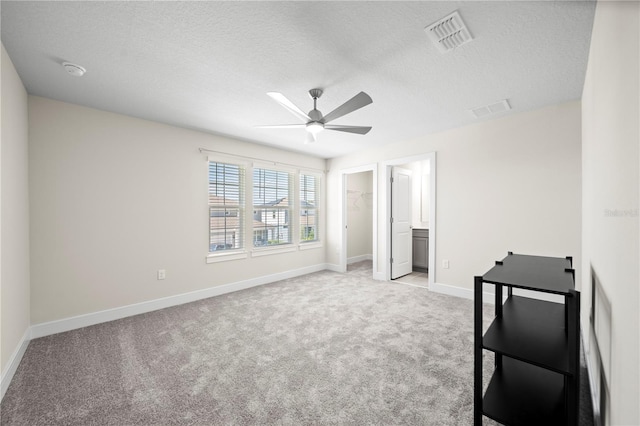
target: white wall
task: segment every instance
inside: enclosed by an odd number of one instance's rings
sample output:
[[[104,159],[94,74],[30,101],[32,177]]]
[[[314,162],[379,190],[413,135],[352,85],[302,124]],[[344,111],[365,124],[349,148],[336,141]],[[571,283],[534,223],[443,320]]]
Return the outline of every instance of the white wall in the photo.
[[[0,179],[1,183],[0,246],[0,301],[1,340],[0,363],[2,374],[2,387],[3,393],[13,373],[11,362],[20,357],[19,351],[24,350],[28,336],[30,308],[29,237],[28,164],[28,122],[27,93],[3,45],[1,59],[1,140],[0,147],[1,169]]]
[[[38,97],[29,97],[31,236],[31,322],[35,324],[90,313],[316,265],[324,266],[325,252],[323,247],[301,251],[209,264],[204,263],[208,248],[207,172],[206,157],[199,153],[198,147],[324,170],[325,160],[243,142]],[[156,279],[157,269],[166,269],[167,278],[161,282]]]
[[[426,209],[426,215],[424,218],[428,219],[429,199],[429,161],[415,161],[401,167],[409,169],[412,171],[412,205],[411,220],[413,229],[418,228],[429,229],[429,220],[423,221],[422,219],[425,214],[424,210]]]
[[[583,274],[585,283],[590,283],[592,267],[610,302],[612,310],[610,400],[610,425],[640,425],[640,353],[639,349],[640,311],[640,276],[639,225],[640,111],[639,103],[640,87],[640,4],[636,2],[601,2],[597,3],[588,66],[583,95],[583,186]],[[588,307],[591,301],[588,292],[583,292],[583,330],[588,330]]]
[[[348,192],[347,203],[347,232],[348,236],[347,240],[347,259],[359,258],[372,256],[373,220],[373,207],[372,202],[373,186],[373,173],[369,171],[351,174],[347,175],[347,188]]]
[[[467,290],[470,296],[474,275],[482,274],[509,252],[555,256],[574,256],[578,285],[580,289],[580,248],[581,212],[580,178],[581,166],[580,141],[581,126],[579,101],[574,101],[533,111],[513,115],[413,140],[367,150],[350,156],[329,160],[328,189],[328,238],[327,263],[337,264],[341,245],[336,200],[339,195],[340,170],[361,165],[408,157],[430,152],[437,152],[436,195],[436,282]],[[386,240],[381,222],[378,226],[378,246],[382,247]],[[380,197],[378,208],[379,217],[384,217],[386,201]],[[450,260],[450,269],[442,269],[442,259]],[[385,182],[378,181],[379,194],[383,193]],[[378,270],[386,260],[379,256]]]

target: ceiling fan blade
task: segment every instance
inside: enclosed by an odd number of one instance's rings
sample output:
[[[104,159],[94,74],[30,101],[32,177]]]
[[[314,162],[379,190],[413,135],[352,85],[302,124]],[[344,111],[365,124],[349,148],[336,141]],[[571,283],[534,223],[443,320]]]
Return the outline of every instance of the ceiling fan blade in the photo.
[[[360,92],[352,98],[340,106],[335,109],[324,117],[324,122],[327,123],[338,118],[363,107],[373,102],[370,96],[364,92]]]
[[[282,94],[278,92],[268,92],[267,95],[277,102],[296,116],[306,122],[312,120],[309,116],[301,110],[287,98]]]
[[[254,127],[261,128],[305,128],[307,124],[285,124],[283,125],[260,125]]]
[[[328,124],[330,125],[325,125],[324,129],[353,133],[359,134],[363,135],[368,133],[372,127],[362,126],[358,126],[334,125]]]

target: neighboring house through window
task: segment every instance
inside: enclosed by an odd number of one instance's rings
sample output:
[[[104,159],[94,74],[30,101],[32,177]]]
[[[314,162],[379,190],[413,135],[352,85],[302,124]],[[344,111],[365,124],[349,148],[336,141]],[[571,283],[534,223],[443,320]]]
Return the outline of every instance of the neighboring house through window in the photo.
[[[300,193],[299,197],[300,203],[300,241],[305,242],[318,241],[318,230],[317,226],[318,210],[317,204],[319,188],[319,178],[315,175],[300,173]]]
[[[209,161],[209,251],[214,252],[226,250],[240,249],[244,247],[244,214],[245,208],[244,185],[244,168],[240,165]]]
[[[254,218],[253,241],[254,247],[288,244],[292,243],[291,225],[292,209],[291,203],[292,173],[285,171],[260,168],[253,168],[253,210]]]
[[[323,177],[322,172],[298,171],[278,165],[268,165],[252,164],[240,158],[222,156],[221,158],[209,157],[208,168],[209,253],[207,263],[239,259],[244,257],[265,255],[271,252],[278,252],[316,247],[312,242],[319,242],[319,222],[320,188]],[[252,246],[258,250],[247,250],[248,246]]]

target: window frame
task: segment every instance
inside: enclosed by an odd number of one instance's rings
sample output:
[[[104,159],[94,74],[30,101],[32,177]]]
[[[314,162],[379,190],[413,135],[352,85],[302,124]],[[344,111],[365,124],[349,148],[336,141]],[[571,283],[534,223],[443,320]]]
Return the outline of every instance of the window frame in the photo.
[[[251,186],[252,190],[251,195],[251,206],[253,217],[251,230],[252,242],[251,249],[253,253],[264,251],[274,251],[280,249],[280,251],[295,244],[295,235],[294,231],[297,227],[294,221],[295,211],[295,194],[295,185],[296,171],[292,169],[271,164],[255,163],[252,166],[251,175],[252,179]],[[261,230],[266,230],[268,239],[269,227],[269,222],[276,223],[276,228],[280,228],[280,221],[283,213],[285,220],[282,226],[287,225],[288,241],[274,244],[255,245],[255,232]],[[271,173],[276,173],[276,180],[279,174],[285,173],[287,185],[286,194],[279,192],[281,188],[261,186],[257,186],[255,179],[257,170],[259,170]],[[275,191],[274,195],[268,196],[265,194],[260,204],[256,204],[256,196],[255,192],[256,188],[261,188],[262,191]],[[277,201],[283,198],[281,195],[286,195],[287,201],[287,206],[281,206],[275,205],[267,207],[268,203]],[[264,227],[256,228],[255,221],[260,219],[256,217],[258,209],[263,212],[260,222],[266,223]],[[262,221],[266,218],[266,222]]]
[[[320,248],[324,245],[321,230],[321,225],[323,216],[324,188],[327,172],[320,170],[297,168],[293,166],[289,167],[278,163],[256,161],[252,162],[238,156],[217,154],[207,156],[207,191],[209,195],[209,167],[211,162],[233,165],[241,168],[244,173],[244,185],[240,185],[244,202],[239,208],[243,210],[240,222],[243,227],[243,240],[241,248],[207,252],[206,263],[214,263],[261,256]],[[254,173],[255,169],[260,169],[278,172],[284,172],[288,174],[288,205],[286,209],[289,215],[288,228],[290,236],[290,242],[261,246],[254,246],[254,233],[261,228],[255,226],[254,213],[258,204],[254,205]],[[303,176],[315,176],[315,232],[315,240],[302,240],[302,201],[302,195],[301,180]],[[211,203],[207,197],[207,210],[209,218],[209,250],[211,243]],[[280,207],[276,209],[286,210]]]
[[[297,184],[298,182],[297,193],[298,211],[296,215],[299,219],[298,230],[299,244],[301,248],[309,245],[310,248],[320,243],[321,243],[320,232],[321,214],[320,205],[323,199],[321,191],[322,190],[321,185],[323,181],[323,175],[319,173],[305,170],[299,170],[297,174]],[[306,211],[313,210],[315,218],[314,221],[314,239],[303,239],[303,214],[302,215],[303,210]],[[313,177],[314,179],[314,186],[313,191],[315,204],[313,208],[303,207],[302,203],[308,201],[307,197],[303,197],[303,192],[312,192],[310,191],[303,191],[302,182],[304,176]],[[308,214],[304,216],[308,217]]]
[[[246,238],[247,230],[247,223],[246,219],[247,207],[246,193],[247,187],[247,177],[248,163],[242,161],[235,158],[215,155],[207,157],[207,206],[209,226],[207,263],[246,258],[247,256]],[[225,211],[230,210],[237,210],[239,236],[233,240],[237,241],[238,247],[221,250],[211,250],[212,242],[212,230],[211,225],[212,213],[212,209],[221,209]],[[211,163],[229,166],[238,167],[238,181],[237,185],[238,199],[238,203],[226,204],[226,197],[223,196],[224,201],[221,203],[212,203],[211,200]],[[223,244],[227,245],[226,236]],[[227,193],[226,188],[222,193]],[[224,218],[228,217],[225,213]]]

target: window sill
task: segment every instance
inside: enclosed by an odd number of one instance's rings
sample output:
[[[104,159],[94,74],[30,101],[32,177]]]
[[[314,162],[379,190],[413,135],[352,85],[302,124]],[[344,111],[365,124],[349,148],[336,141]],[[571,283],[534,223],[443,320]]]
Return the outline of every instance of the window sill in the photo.
[[[322,242],[318,241],[314,241],[316,242],[300,243],[299,245],[299,249],[302,250],[314,249],[323,247],[323,246]]]
[[[284,246],[279,246],[259,248],[255,248],[250,252],[252,257],[268,256],[268,255],[293,252],[300,250],[307,250],[311,249],[322,248],[323,246],[322,242],[318,242],[300,243],[296,246],[292,244]],[[206,263],[208,264],[228,261],[245,259],[250,255],[245,251],[237,252],[209,254],[206,258]]]
[[[256,257],[274,254],[293,252],[298,248],[290,244],[289,245],[272,247],[258,248],[254,249],[251,253],[252,257]]]
[[[209,254],[206,258],[206,262],[207,264],[227,261],[243,259],[247,258],[248,256],[247,252],[242,251],[240,252],[223,253]]]

